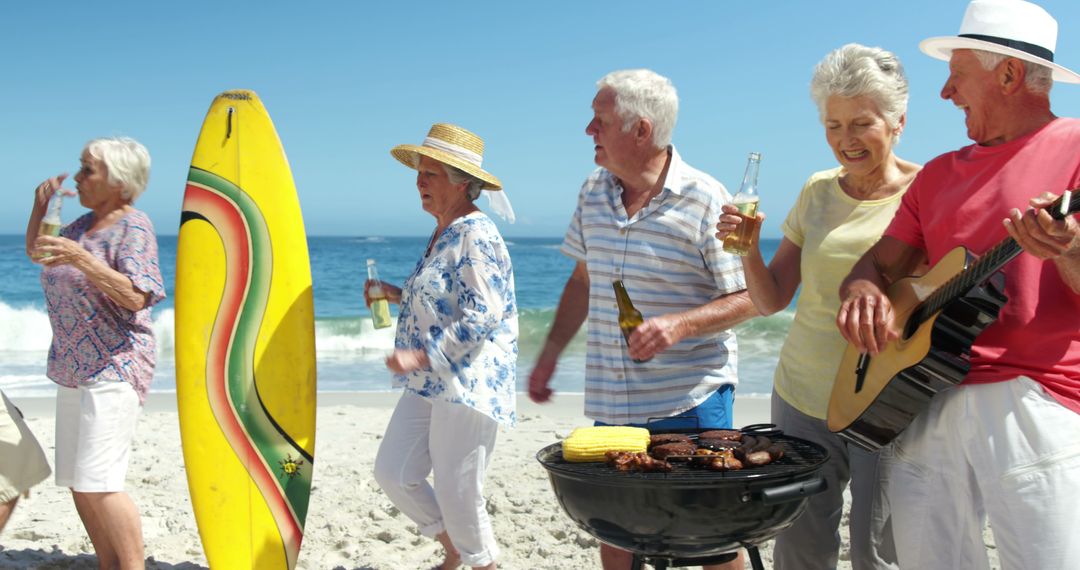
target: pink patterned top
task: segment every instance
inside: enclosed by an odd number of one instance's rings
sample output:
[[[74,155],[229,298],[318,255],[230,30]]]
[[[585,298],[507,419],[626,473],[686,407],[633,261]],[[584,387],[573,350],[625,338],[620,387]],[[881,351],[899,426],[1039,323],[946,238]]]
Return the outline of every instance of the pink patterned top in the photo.
[[[149,294],[147,305],[135,313],[117,304],[90,282],[82,272],[68,265],[44,268],[41,277],[53,334],[48,360],[47,376],[61,386],[76,387],[100,381],[125,381],[131,383],[141,400],[145,402],[156,361],[156,347],[153,333],[150,307],[166,297],[159,267],[157,243],[152,223],[143,212],[135,210],[108,227],[91,234],[92,213],[84,215],[62,229],[61,236],[74,240],[110,267],[129,277],[136,288]]]

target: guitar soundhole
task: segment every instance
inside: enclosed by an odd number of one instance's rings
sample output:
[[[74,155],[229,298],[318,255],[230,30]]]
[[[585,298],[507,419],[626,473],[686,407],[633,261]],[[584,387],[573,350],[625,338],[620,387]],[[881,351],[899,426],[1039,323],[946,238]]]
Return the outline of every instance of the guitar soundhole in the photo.
[[[909,319],[904,328],[901,337],[900,341],[907,341],[917,332],[918,328],[918,324],[915,319]]]

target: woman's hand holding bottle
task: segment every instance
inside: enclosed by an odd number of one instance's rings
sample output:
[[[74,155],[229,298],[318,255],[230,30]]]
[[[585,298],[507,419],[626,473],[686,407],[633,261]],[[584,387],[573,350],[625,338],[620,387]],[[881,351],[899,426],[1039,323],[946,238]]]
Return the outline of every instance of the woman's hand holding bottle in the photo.
[[[719,240],[723,241],[730,235],[736,232],[739,225],[744,222],[745,218],[741,215],[738,207],[733,204],[726,204],[722,206],[722,214],[719,218],[716,227],[715,237]],[[763,213],[757,212],[755,216],[757,220],[757,224],[753,231],[752,238],[751,247],[756,249],[760,241],[760,234],[762,223],[766,217]]]
[[[364,297],[366,306],[370,308],[372,301],[375,300],[371,295],[371,290],[374,286],[377,290],[381,287],[382,297],[392,304],[400,304],[401,298],[401,289],[384,281],[367,280],[364,284]]]

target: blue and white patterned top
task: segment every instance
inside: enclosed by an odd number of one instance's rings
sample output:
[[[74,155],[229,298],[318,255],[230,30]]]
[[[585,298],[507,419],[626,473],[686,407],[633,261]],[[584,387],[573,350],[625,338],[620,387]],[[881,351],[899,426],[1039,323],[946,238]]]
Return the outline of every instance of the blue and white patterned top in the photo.
[[[474,212],[455,220],[438,236],[429,253],[421,259],[403,287],[395,343],[397,349],[424,350],[430,359],[430,367],[395,377],[395,385],[422,397],[466,405],[502,424],[516,424],[516,372],[518,325],[512,265],[507,249],[494,223],[482,212]]]
[[[156,238],[152,224],[144,212],[133,210],[108,227],[92,233],[88,231],[94,220],[92,213],[87,213],[63,228],[60,235],[75,241],[111,268],[127,276],[137,290],[147,293],[147,303],[143,309],[133,312],[115,303],[79,270],[69,265],[58,265],[43,268],[41,275],[53,336],[48,357],[47,376],[58,384],[72,388],[101,381],[125,381],[131,383],[141,400],[145,400],[152,379],[156,358],[156,346],[152,327],[151,306],[165,298],[164,282],[160,272]]]
[[[720,182],[684,163],[672,146],[671,159],[662,191],[632,217],[628,217],[621,199],[623,189],[615,175],[600,167],[582,185],[578,206],[561,248],[564,253],[586,264],[590,281],[585,389],[585,416],[609,424],[645,423],[651,418],[669,417],[698,406],[724,384],[736,384],[737,346],[733,329],[683,339],[644,364],[631,361],[618,322],[618,310],[612,286],[613,280],[622,280],[633,303],[645,319],[699,307],[719,297],[746,289],[740,258],[722,251],[722,243],[714,237],[714,226],[730,196]]]

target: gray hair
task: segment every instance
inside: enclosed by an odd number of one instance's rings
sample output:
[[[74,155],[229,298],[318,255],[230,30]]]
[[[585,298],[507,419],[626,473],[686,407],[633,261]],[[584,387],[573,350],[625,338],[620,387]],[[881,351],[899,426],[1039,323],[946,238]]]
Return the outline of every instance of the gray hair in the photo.
[[[1048,94],[1053,83],[1052,75],[1053,71],[1050,67],[1026,60],[1020,60],[1024,62],[1025,74],[1025,85],[1029,91],[1035,94]],[[1011,56],[999,53],[976,49],[970,49],[980,62],[985,70],[993,70],[1003,61]]]
[[[470,201],[475,201],[479,196],[484,184],[483,181],[457,168],[441,162],[451,184],[457,185],[463,183],[468,183],[466,190],[466,195]]]
[[[609,88],[615,93],[615,112],[623,121],[623,132],[629,131],[639,119],[647,119],[653,126],[652,141],[656,149],[664,149],[670,144],[678,113],[678,97],[675,88],[670,80],[648,69],[634,69],[610,72],[597,82],[598,89]]]
[[[124,137],[95,138],[87,143],[83,149],[92,157],[102,162],[107,172],[107,179],[110,184],[118,184],[122,187],[121,194],[122,198],[134,202],[145,190],[148,183],[151,163],[151,159],[146,147],[132,138]]]
[[[831,52],[816,65],[810,85],[810,93],[819,110],[820,118],[824,123],[827,102],[832,95],[848,98],[866,96],[875,101],[890,127],[896,129],[907,109],[909,88],[902,65],[896,55],[884,49],[852,43],[843,46]],[[894,142],[899,138],[894,135]]]

